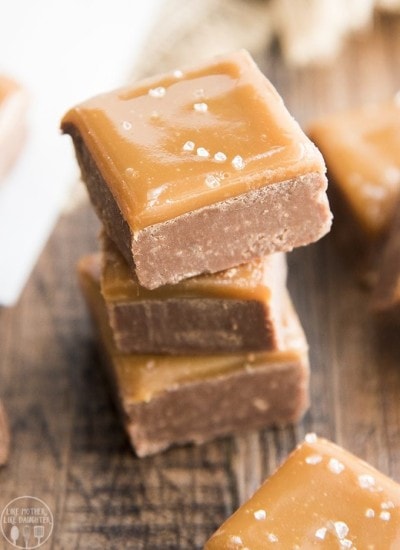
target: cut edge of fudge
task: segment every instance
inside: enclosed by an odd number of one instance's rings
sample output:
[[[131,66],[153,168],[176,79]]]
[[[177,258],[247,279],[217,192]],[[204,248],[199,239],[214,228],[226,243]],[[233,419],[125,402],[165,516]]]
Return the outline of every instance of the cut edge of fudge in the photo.
[[[101,288],[106,305],[116,347],[123,353],[180,354],[209,354],[277,350],[283,345],[283,332],[281,314],[285,293],[286,271],[286,260],[283,253],[278,253],[259,260],[254,268],[261,272],[268,298],[250,298],[250,293],[245,297],[236,296],[223,288],[218,296],[218,291],[208,292],[196,290],[196,283],[201,284],[216,275],[199,276],[191,287],[192,278],[181,283],[181,295],[177,294],[176,285],[171,288],[171,295],[161,295],[157,290],[144,292],[145,297],[129,299],[130,295],[135,296],[135,288],[140,289],[138,281],[127,280],[124,288],[130,287],[123,298],[112,300],[107,297],[106,284],[107,265],[122,266],[122,277],[129,277],[129,271],[125,268],[126,262],[112,241],[104,233],[101,238],[102,248],[102,265]],[[218,274],[218,277],[229,276],[229,270]]]
[[[81,286],[98,333],[111,383],[115,390],[117,404],[121,410],[124,426],[136,454],[141,457],[157,453],[173,445],[192,443],[198,444],[219,437],[239,432],[295,423],[299,421],[309,406],[309,371],[307,345],[303,331],[290,302],[288,302],[287,323],[294,351],[282,352],[281,358],[253,368],[245,361],[243,366],[236,372],[215,376],[209,379],[193,381],[174,385],[144,401],[132,402],[124,396],[123,389],[118,386],[113,358],[117,351],[113,345],[103,300],[100,293],[99,280],[100,274],[99,255],[82,258],[78,267]]]
[[[142,286],[151,289],[167,284],[175,284],[184,279],[204,273],[215,273],[272,253],[290,251],[296,247],[307,245],[323,237],[330,229],[332,219],[326,194],[327,182],[325,175],[314,172],[283,182],[271,184],[179,216],[173,219],[147,227],[134,236],[123,216],[112,194],[79,133],[71,127],[64,130],[71,135],[75,145],[77,158],[94,208],[106,231],[134,270]],[[251,228],[244,222],[252,218]]]

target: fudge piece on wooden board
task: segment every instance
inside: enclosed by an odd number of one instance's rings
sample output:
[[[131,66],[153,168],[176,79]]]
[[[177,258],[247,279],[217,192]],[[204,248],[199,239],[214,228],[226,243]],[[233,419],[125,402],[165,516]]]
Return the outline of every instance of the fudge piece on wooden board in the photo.
[[[309,371],[307,345],[301,326],[288,297],[284,323],[286,330],[285,345],[282,350],[262,353],[195,356],[128,355],[119,353],[115,348],[104,302],[100,290],[100,259],[98,255],[84,257],[79,264],[80,283],[98,333],[108,371],[122,415],[123,422],[133,448],[139,457],[156,453],[176,444],[193,442],[198,444],[217,437],[242,431],[258,429],[274,425],[285,425],[299,421],[309,404]]]
[[[365,462],[338,446],[324,439],[317,438],[314,434],[309,434],[306,439],[248,501],[241,506],[216,532],[205,545],[205,550],[240,549],[263,550],[267,548],[278,548],[294,550],[313,548],[332,550],[341,548],[356,550],[366,549],[387,550],[400,547],[400,486]]]
[[[335,218],[333,232],[350,259],[356,261],[365,260],[364,264],[374,263],[378,252],[392,219],[395,206],[400,195],[400,96],[398,95],[391,100],[384,103],[365,106],[361,108],[329,115],[313,122],[309,129],[309,134],[321,151],[327,164],[330,182],[329,194]]]

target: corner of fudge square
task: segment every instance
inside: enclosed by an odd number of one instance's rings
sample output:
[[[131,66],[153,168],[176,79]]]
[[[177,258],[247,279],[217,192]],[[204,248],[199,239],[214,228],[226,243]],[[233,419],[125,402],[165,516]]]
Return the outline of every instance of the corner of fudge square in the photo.
[[[246,51],[239,51],[214,58],[195,67],[163,74],[90,99],[71,109],[62,119],[62,130],[72,137],[84,180],[94,207],[108,234],[134,270],[141,285],[151,289],[204,273],[215,273],[275,252],[287,251],[316,241],[330,230],[331,216],[326,193],[327,182],[323,157],[287,110],[280,96]]]

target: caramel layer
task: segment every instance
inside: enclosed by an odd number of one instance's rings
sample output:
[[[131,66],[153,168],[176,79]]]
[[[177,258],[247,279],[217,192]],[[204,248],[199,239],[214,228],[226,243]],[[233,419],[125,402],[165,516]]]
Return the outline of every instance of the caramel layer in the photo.
[[[384,232],[390,222],[395,204],[400,192],[400,98],[398,97],[382,105],[369,106],[358,110],[332,115],[312,124],[310,130],[310,135],[320,149],[324,156],[331,176],[346,198],[358,222],[367,235],[372,238],[377,237]]]
[[[256,369],[270,363],[271,369],[280,367],[280,363],[286,363],[291,361],[307,363],[307,346],[304,335],[288,297],[286,315],[284,321],[285,332],[284,336],[285,344],[283,350],[263,353],[207,356],[179,356],[125,355],[118,352],[114,345],[111,331],[109,325],[104,301],[101,296],[99,279],[100,275],[100,257],[93,256],[84,258],[79,265],[80,278],[85,290],[85,294],[96,317],[96,322],[100,327],[102,341],[108,354],[112,359],[116,374],[118,390],[125,404],[150,401],[152,397],[163,392],[185,383],[213,378],[248,369]]]
[[[263,550],[267,548],[279,548],[291,550],[302,550],[312,548],[335,550],[339,548],[381,550],[400,548],[400,486],[366,463],[343,449],[324,439],[317,439],[311,433],[304,443],[293,452],[286,461],[237,512],[227,520],[206,544],[205,550],[240,549]]]
[[[158,76],[135,85],[95,97],[70,110],[62,121],[62,129],[68,133],[73,127],[77,128],[133,232],[191,211],[244,193],[252,189],[287,180],[311,172],[324,173],[325,169],[322,157],[287,111],[278,93],[258,69],[247,52],[242,51],[214,60],[195,69]]]
[[[104,299],[109,302],[160,299],[209,297],[254,300],[269,302],[272,287],[283,287],[285,276],[285,254],[279,253],[224,271],[208,275],[203,275],[184,280],[175,285],[165,285],[153,290],[149,290],[141,286],[124,259],[110,239],[104,233],[102,237],[103,245],[103,265],[101,281],[101,289]],[[283,276],[283,281],[275,280]]]

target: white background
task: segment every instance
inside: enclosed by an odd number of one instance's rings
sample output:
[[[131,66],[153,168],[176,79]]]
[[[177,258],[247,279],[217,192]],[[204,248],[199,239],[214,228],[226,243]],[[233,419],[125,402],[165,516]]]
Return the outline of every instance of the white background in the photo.
[[[123,84],[128,77],[136,60],[142,53],[141,48],[162,0],[24,0],[0,0],[0,72],[15,78],[27,87],[30,95],[29,132],[27,144],[15,168],[0,187],[0,304],[9,305],[15,303],[55,223],[68,190],[78,176],[70,141],[59,133],[60,118],[68,108],[90,96]]]

